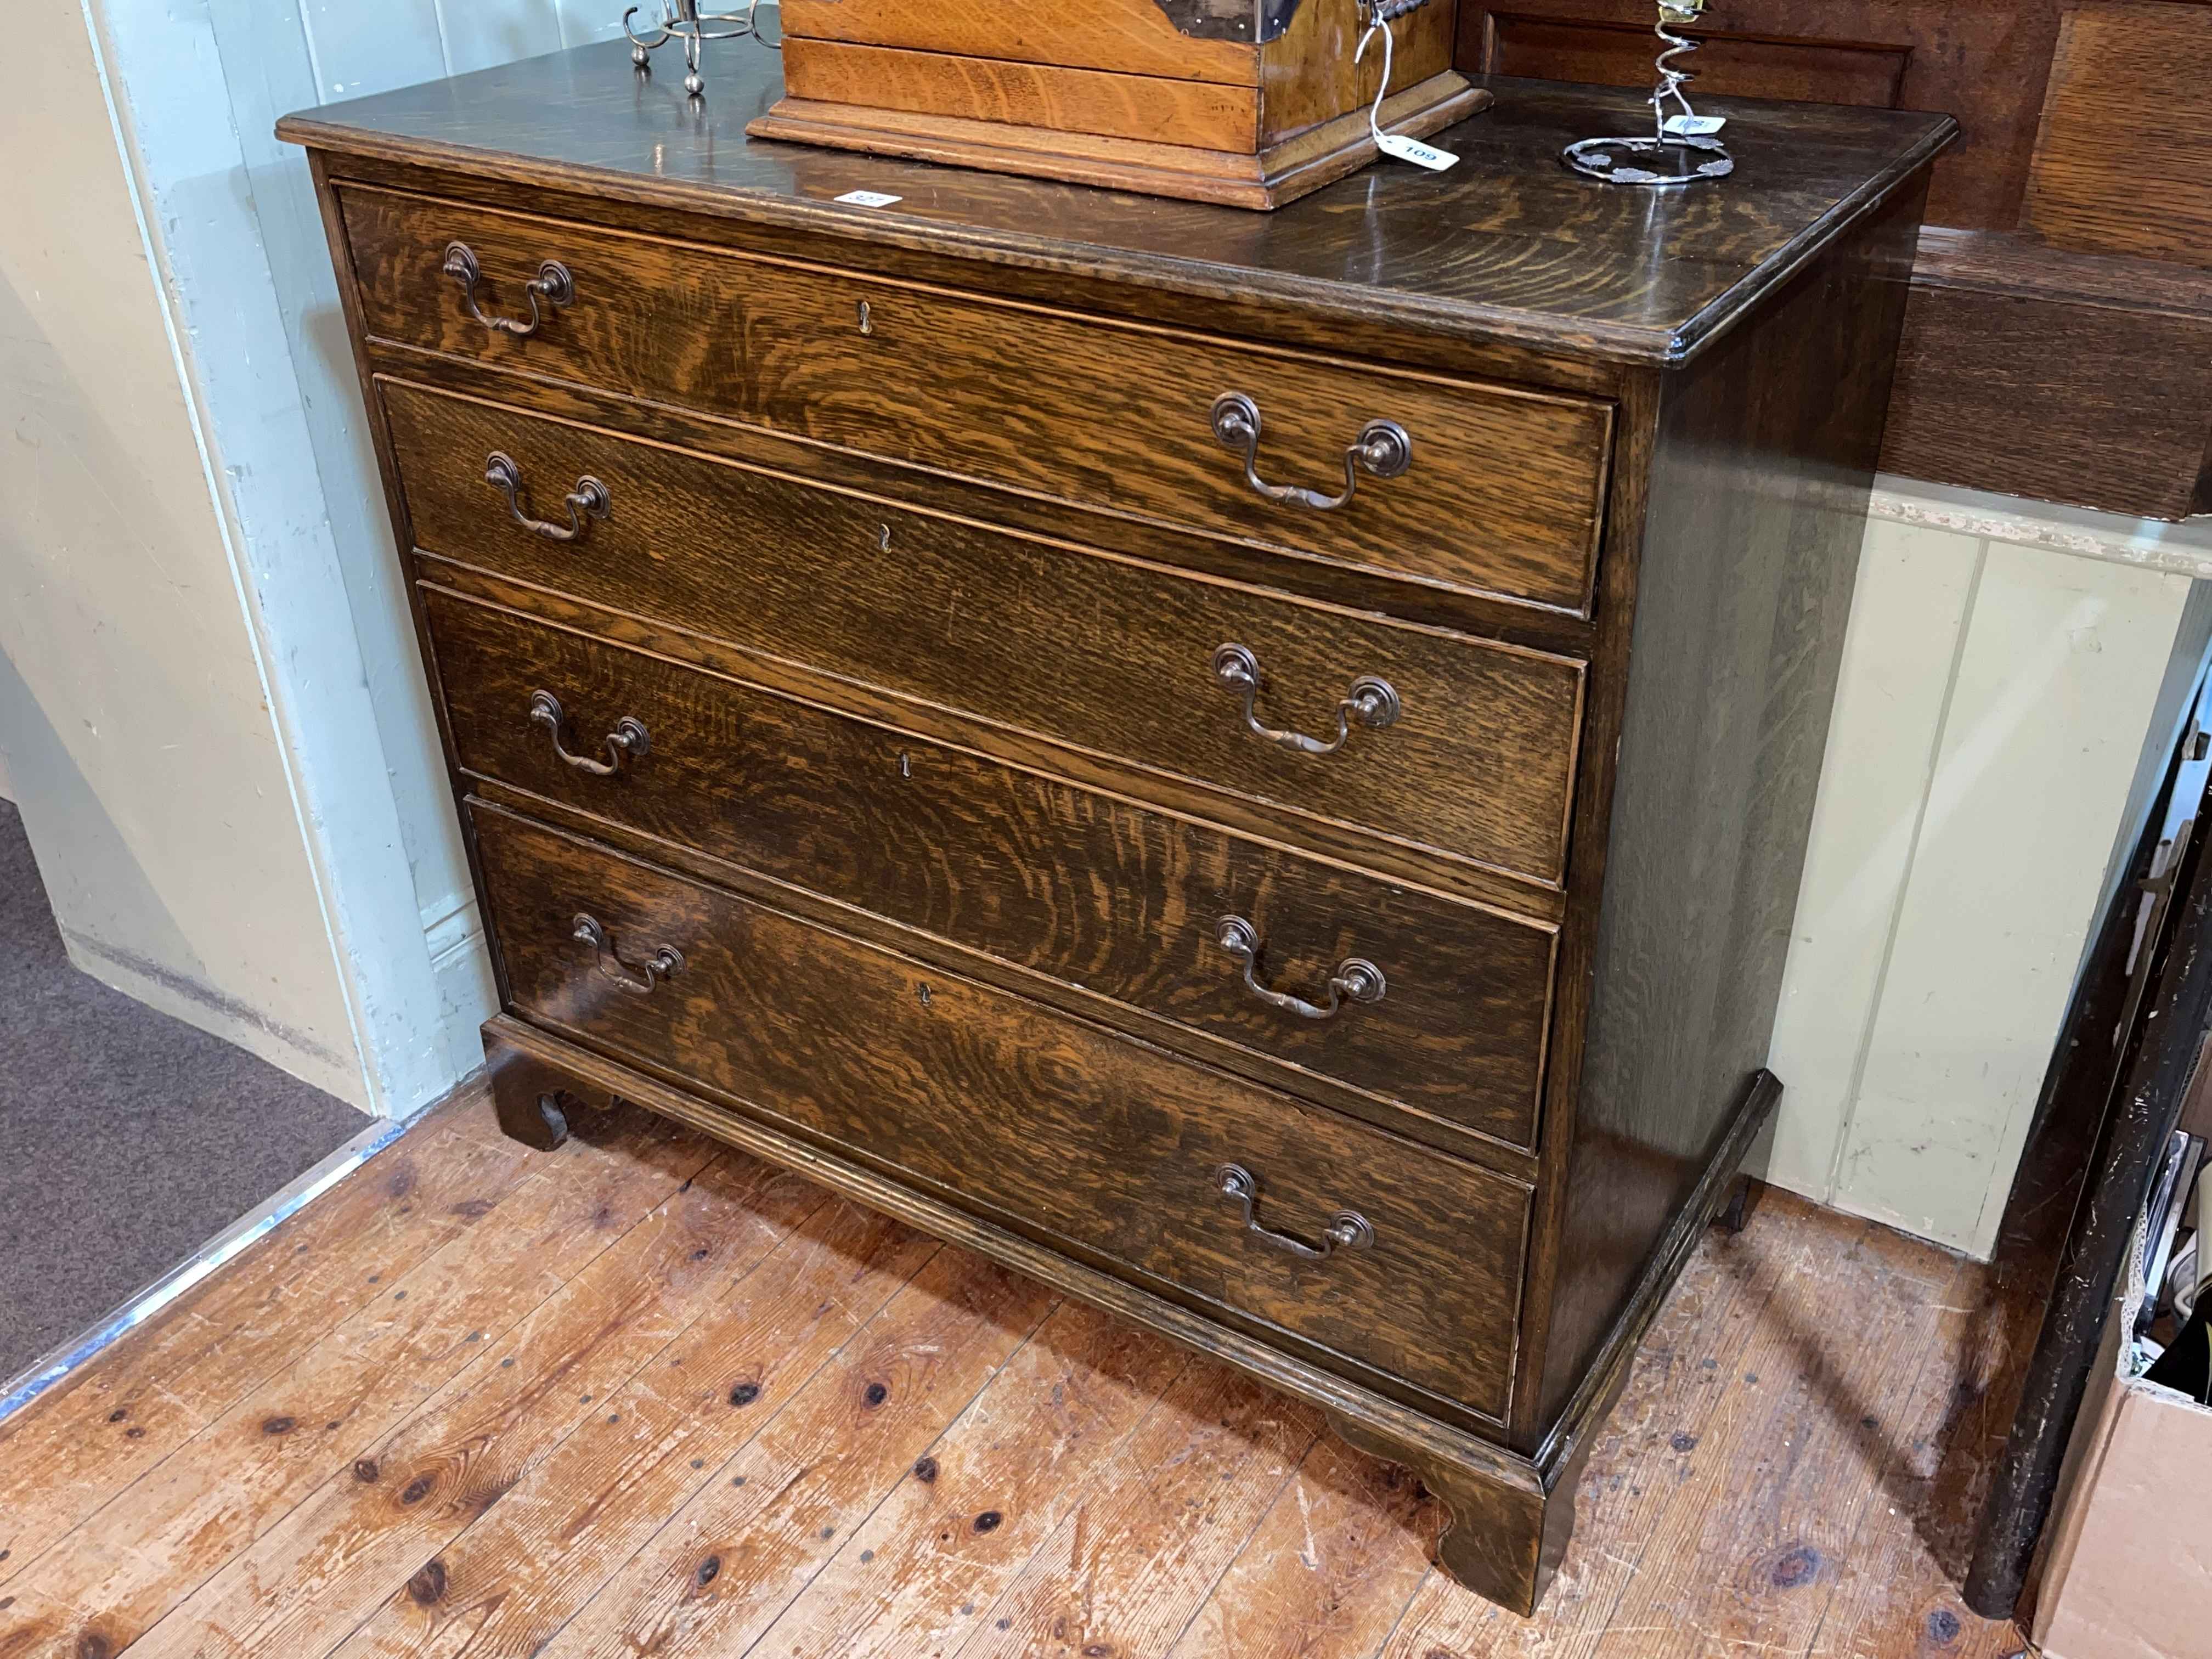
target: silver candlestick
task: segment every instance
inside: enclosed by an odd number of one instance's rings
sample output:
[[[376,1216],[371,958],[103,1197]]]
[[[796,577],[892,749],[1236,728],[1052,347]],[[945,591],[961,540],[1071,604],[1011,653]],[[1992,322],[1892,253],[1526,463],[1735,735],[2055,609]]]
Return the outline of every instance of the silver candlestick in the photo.
[[[1674,62],[1697,50],[1698,42],[1673,31],[1695,22],[1704,11],[1705,0],[1660,0],[1655,32],[1666,46],[1654,63],[1658,78],[1650,100],[1655,115],[1652,135],[1595,137],[1572,143],[1563,151],[1563,160],[1576,172],[1614,185],[1665,188],[1724,177],[1734,172],[1734,160],[1714,134],[1723,124],[1723,118],[1698,116],[1682,88],[1695,76]]]
[[[705,83],[701,70],[702,45],[705,41],[751,37],[778,51],[781,43],[768,40],[760,32],[757,15],[763,0],[749,0],[741,12],[702,13],[698,0],[658,0],[659,19],[649,33],[641,33],[632,22],[642,8],[635,5],[623,14],[623,27],[632,45],[631,59],[641,75],[650,75],[652,52],[672,39],[682,41],[686,69],[684,88],[694,99],[702,95]]]

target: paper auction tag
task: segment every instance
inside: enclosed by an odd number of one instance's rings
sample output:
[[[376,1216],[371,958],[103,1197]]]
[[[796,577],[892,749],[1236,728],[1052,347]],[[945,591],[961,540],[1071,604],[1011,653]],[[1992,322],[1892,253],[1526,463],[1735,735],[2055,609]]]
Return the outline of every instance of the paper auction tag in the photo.
[[[1664,122],[1663,130],[1668,135],[1678,137],[1705,137],[1718,132],[1726,125],[1726,118],[1703,116],[1686,116],[1679,114],[1669,118]]]
[[[1438,172],[1452,167],[1460,158],[1456,155],[1401,135],[1382,133],[1376,140],[1384,154]]]
[[[883,208],[895,204],[903,199],[899,196],[864,190],[856,190],[834,198],[836,203],[870,208]]]

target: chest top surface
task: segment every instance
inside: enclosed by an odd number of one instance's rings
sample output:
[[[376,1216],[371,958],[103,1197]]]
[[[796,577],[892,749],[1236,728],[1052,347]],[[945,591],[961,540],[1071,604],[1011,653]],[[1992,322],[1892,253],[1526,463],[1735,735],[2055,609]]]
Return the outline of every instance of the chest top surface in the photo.
[[[1273,213],[1258,213],[748,138],[744,128],[781,92],[776,55],[747,42],[731,43],[712,57],[705,99],[689,100],[674,75],[637,76],[617,40],[304,112],[280,122],[279,136],[319,149],[866,241],[1020,266],[1070,270],[1198,295],[1232,293],[1426,331],[1636,362],[1682,362],[1848,226],[1908,183],[1958,132],[1947,115],[1711,98],[1738,165],[1727,182],[1669,191],[1613,188],[1569,173],[1558,157],[1572,138],[1642,130],[1650,109],[1638,92],[1492,76],[1496,107],[1437,138],[1463,158],[1444,174],[1382,163]],[[885,208],[848,205],[836,199],[858,191],[898,198]]]

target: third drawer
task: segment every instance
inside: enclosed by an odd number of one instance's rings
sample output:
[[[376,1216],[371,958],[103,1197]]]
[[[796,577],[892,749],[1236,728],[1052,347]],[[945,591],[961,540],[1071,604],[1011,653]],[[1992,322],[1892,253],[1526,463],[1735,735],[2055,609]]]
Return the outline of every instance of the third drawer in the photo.
[[[1469,1133],[1523,1148],[1534,1144],[1556,939],[1542,923],[1432,895],[539,621],[430,586],[423,598],[459,763],[471,772],[1076,987],[1227,1046],[1277,1083],[1307,1091],[1450,1146]],[[1250,927],[1249,961],[1222,942],[1233,917]]]

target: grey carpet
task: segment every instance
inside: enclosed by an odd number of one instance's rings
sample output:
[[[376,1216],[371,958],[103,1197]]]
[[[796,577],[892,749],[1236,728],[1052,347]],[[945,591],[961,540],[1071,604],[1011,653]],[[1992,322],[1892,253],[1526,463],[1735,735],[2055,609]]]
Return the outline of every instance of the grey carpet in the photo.
[[[370,1118],[253,1056],[112,991],[70,965],[15,808],[0,800],[0,1383],[91,1326],[367,1127]]]

